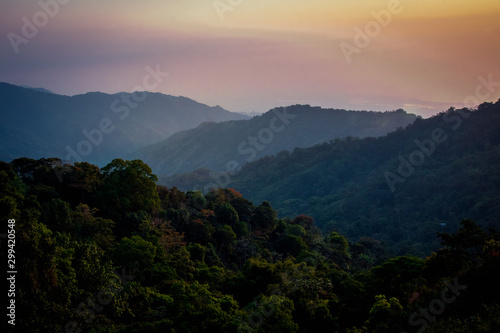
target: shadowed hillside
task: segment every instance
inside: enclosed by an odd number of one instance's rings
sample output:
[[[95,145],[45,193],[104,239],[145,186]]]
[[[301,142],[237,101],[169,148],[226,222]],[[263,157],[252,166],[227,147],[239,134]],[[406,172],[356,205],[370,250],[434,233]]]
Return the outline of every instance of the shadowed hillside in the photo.
[[[415,120],[416,116],[400,110],[389,112],[348,111],[344,110],[324,109],[307,105],[296,105],[284,108],[276,108],[249,120],[224,122],[216,124],[212,123],[206,123],[194,129],[178,133],[152,146],[143,148],[128,157],[142,159],[150,165],[154,172],[160,175],[170,175],[194,170],[200,168],[205,168],[217,171],[223,171],[236,169],[263,156],[277,153],[283,150],[292,150],[297,147],[310,147],[316,144],[334,139],[348,136],[367,137],[376,137],[392,131],[399,127],[404,127]]]
[[[464,218],[472,218],[485,226],[497,226],[500,219],[500,198],[498,192],[500,183],[500,102],[482,104],[477,111],[451,109],[429,119],[418,119],[407,127],[378,138],[350,138],[338,139],[309,148],[297,148],[290,152],[284,151],[275,156],[268,156],[246,165],[237,173],[217,172],[203,170],[168,178],[161,178],[160,183],[185,189],[207,191],[211,187],[233,187],[253,201],[269,200],[281,216],[293,216],[302,213],[312,216],[323,230],[339,230],[353,238],[363,235],[369,235],[407,252],[423,255],[440,245],[435,235],[436,231],[455,230],[457,222]]]
[[[193,128],[206,121],[224,121],[234,119],[246,119],[246,116],[227,111],[218,106],[210,107],[184,97],[177,97],[155,93],[140,92],[132,94],[124,93],[112,95],[96,92],[73,96],[64,96],[42,92],[29,88],[23,88],[0,82],[0,99],[2,103],[0,114],[0,160],[7,161],[21,157],[38,158],[48,156],[52,156],[73,161],[81,160],[102,165],[110,162],[113,158],[123,156],[143,146],[160,141],[179,131]]]

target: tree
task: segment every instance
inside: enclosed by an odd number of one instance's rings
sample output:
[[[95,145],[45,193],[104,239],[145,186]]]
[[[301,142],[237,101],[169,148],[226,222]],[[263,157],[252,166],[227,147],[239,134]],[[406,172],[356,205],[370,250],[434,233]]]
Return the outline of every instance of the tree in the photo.
[[[242,197],[236,197],[230,201],[231,204],[237,212],[240,221],[244,221],[245,223],[249,223],[251,219],[252,212],[253,212],[255,208],[252,202]]]
[[[157,179],[156,175],[152,174],[151,168],[146,164],[140,160],[126,161],[120,159],[116,159],[102,169],[103,181],[103,186],[99,196],[99,201],[103,211],[108,213],[112,218],[120,217],[129,212],[133,212],[143,210],[149,213],[156,212],[160,207],[160,202],[155,183]]]
[[[200,210],[204,209],[207,203],[207,201],[201,191],[190,191],[186,193],[186,197],[189,201],[189,206],[195,208],[196,210]]]
[[[237,240],[233,247],[233,251],[237,258],[240,269],[246,263],[247,259],[254,257],[258,252],[258,248],[255,242],[249,237],[245,237]]]
[[[224,202],[224,203],[220,205],[216,212],[217,222],[223,225],[227,225],[231,227],[233,227],[238,224],[239,220],[238,214],[231,204],[227,203],[229,202]]]
[[[76,208],[72,215],[72,220],[74,225],[74,229],[81,239],[94,242],[103,250],[111,249],[115,244],[115,237],[113,233],[113,229],[115,225],[114,221],[94,216],[98,211],[95,209],[91,209],[87,204],[79,204]]]
[[[337,232],[332,232],[328,235],[327,239],[327,243],[331,246],[331,248],[343,254],[347,254],[348,248],[349,248],[349,244],[345,237],[341,235]]]
[[[157,230],[158,238],[159,236],[158,242],[160,246],[162,246],[164,252],[167,253],[187,244],[183,241],[184,235],[178,232],[172,227],[170,222],[159,218],[154,218],[151,222],[152,227]]]
[[[473,221],[469,219],[465,219],[460,223],[461,227],[456,234],[438,233],[438,235],[442,240],[442,244],[450,248],[464,251],[472,255],[477,254],[482,252],[481,249],[484,244],[487,234]]]
[[[376,295],[374,300],[376,300],[370,311],[370,319],[366,322],[371,332],[378,333],[393,332],[399,330],[403,321],[402,317],[403,309],[398,299],[393,297],[387,300],[385,295]]]
[[[437,278],[448,277],[453,277],[473,267],[477,266],[481,263],[483,255],[483,249],[488,236],[474,221],[467,219],[461,222],[462,227],[458,230],[456,234],[438,233],[445,247],[432,254],[426,262],[424,272],[426,278],[433,280]]]
[[[413,291],[417,290],[422,286],[424,281],[421,275],[422,269],[425,263],[424,259],[419,258],[412,256],[399,256],[401,257],[392,258],[385,262],[373,268],[367,278],[366,286],[371,286],[373,292],[382,293],[388,296],[393,296],[399,299],[409,299]]]
[[[165,210],[172,209],[178,209],[186,203],[186,194],[175,187],[170,188],[170,189],[164,186],[157,185],[156,187],[160,201],[161,208]],[[204,205],[203,202],[204,198],[200,203],[197,197],[196,192],[192,192],[195,194],[191,197],[197,200],[193,200],[194,207],[197,208],[196,205]]]
[[[117,264],[132,269],[143,269],[153,264],[157,249],[152,243],[145,240],[139,236],[135,235],[130,238],[124,237],[119,243],[113,254]]]
[[[247,314],[247,320],[241,323],[240,331],[269,332],[284,333],[297,332],[299,328],[297,324],[293,320],[294,303],[286,297],[277,295],[273,295],[269,296],[261,296],[253,302],[246,308]]]
[[[218,249],[221,250],[224,248],[227,250],[228,249],[234,244],[237,238],[236,235],[232,229],[229,225],[225,225],[221,227],[214,233],[214,235],[213,236],[218,245]]]
[[[24,157],[13,160],[11,164],[14,170],[23,181],[27,184],[32,184],[39,183],[51,186],[54,188],[58,188],[60,181],[60,175],[55,171],[63,165],[61,160],[57,158],[44,158],[37,160]]]
[[[213,189],[205,195],[205,197],[208,203],[215,208],[217,208],[217,207],[225,202],[229,202],[238,198],[242,198],[241,194],[235,190],[230,188],[220,188],[218,189]]]
[[[276,220],[277,212],[273,209],[268,201],[265,201],[253,211],[251,218],[250,223],[252,227],[252,231],[255,232],[259,231],[263,235],[271,232],[275,229],[276,225]]]
[[[0,162],[0,217],[2,220],[7,219],[17,218],[20,213],[19,209],[24,196],[23,194],[24,190],[24,185],[12,168],[11,165],[4,162]]]
[[[290,223],[290,224],[294,225],[298,225],[302,226],[305,230],[309,230],[313,225],[314,224],[314,220],[312,217],[302,214],[293,219]]]
[[[307,250],[307,246],[304,241],[301,237],[293,234],[289,234],[285,233],[285,234],[280,235],[276,242],[276,250],[283,254],[292,256],[297,257],[302,250]]]
[[[188,284],[183,281],[178,281],[173,284],[168,293],[173,299],[172,306],[168,308],[168,316],[174,320],[176,332],[235,332],[237,328],[237,318],[240,314],[237,303],[231,296],[222,294],[218,292],[210,290],[208,285],[202,285],[198,281]]]
[[[95,165],[93,165],[86,162],[75,162],[75,163],[64,168],[64,173],[61,175],[63,188],[61,192],[63,197],[64,198],[75,206],[81,203],[85,203],[89,204],[92,196],[102,184],[102,179],[100,169]]]

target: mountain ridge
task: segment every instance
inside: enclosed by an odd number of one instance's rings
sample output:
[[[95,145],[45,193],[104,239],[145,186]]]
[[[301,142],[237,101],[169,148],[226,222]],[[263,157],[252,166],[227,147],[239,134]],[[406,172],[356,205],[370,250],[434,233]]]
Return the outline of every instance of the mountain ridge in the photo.
[[[406,127],[377,138],[346,138],[333,140],[307,148],[296,148],[291,152],[285,151],[250,162],[236,172],[216,172],[206,169],[199,169],[190,173],[160,178],[160,184],[170,187],[177,187],[181,190],[197,190],[206,191],[213,187],[232,188],[253,202],[269,201],[282,217],[303,214],[311,216],[324,231],[336,230],[350,237],[363,234],[383,242],[404,252],[422,256],[439,247],[439,239],[435,236],[437,232],[457,230],[459,221],[465,218],[473,219],[485,227],[497,228],[500,217],[500,198],[497,191],[500,186],[500,173],[497,167],[500,163],[500,100],[495,103],[483,103],[475,111],[453,108],[427,119],[418,119]]]
[[[123,156],[143,146],[157,142],[179,131],[195,127],[205,121],[221,121],[233,119],[247,119],[247,116],[227,111],[219,106],[211,107],[188,98],[169,95],[153,92],[140,92],[116,94],[112,95],[100,92],[92,92],[71,96],[51,94],[30,88],[25,88],[0,82],[0,99],[2,103],[0,133],[0,160],[8,161],[20,157],[40,158],[46,156],[51,156],[74,161],[82,160],[103,166],[114,158]]]
[[[402,110],[387,112],[359,111],[320,108],[307,105],[295,105],[291,106],[274,108],[263,114],[246,120],[236,120],[218,123],[204,123],[196,128],[180,132],[158,143],[141,149],[129,155],[128,158],[144,160],[158,175],[169,175],[205,168],[216,171],[230,171],[240,168],[245,164],[265,155],[273,155],[283,150],[292,150],[298,147],[304,148],[339,137],[354,136],[364,137],[382,135],[413,122],[417,117]]]

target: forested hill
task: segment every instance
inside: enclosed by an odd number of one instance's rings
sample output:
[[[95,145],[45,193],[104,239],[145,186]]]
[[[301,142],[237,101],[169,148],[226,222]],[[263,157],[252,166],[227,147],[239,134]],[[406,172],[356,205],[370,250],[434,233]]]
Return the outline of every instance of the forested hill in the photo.
[[[73,96],[65,96],[44,92],[39,89],[25,88],[0,82],[0,160],[7,162],[20,157],[40,158],[49,156],[73,161],[85,161],[103,166],[115,158],[124,156],[139,148],[162,140],[176,132],[193,128],[206,121],[221,121],[249,118],[243,115],[227,111],[218,106],[211,107],[184,97],[177,97],[156,93],[137,92],[132,94],[124,93],[112,95],[96,92]]]
[[[277,153],[283,150],[292,150],[297,147],[307,147],[336,138],[351,136],[363,137],[380,136],[411,123],[416,119],[415,115],[399,110],[391,112],[383,112],[351,111],[319,108],[306,105],[296,105],[287,107],[273,109],[262,115],[248,120],[219,123],[206,123],[194,129],[175,134],[163,141],[148,147],[143,148],[128,157],[132,159],[140,159],[146,162],[157,175],[170,175],[202,168],[218,171],[238,168],[249,162],[263,156]]]
[[[439,234],[443,247],[425,259],[407,255],[394,257],[394,249],[371,237],[349,240],[335,230],[323,235],[311,217],[304,215],[280,219],[269,202],[253,203],[232,189],[217,189],[204,194],[156,186],[156,177],[142,161],[114,160],[102,169],[87,163],[63,164],[58,158],[34,160],[23,158],[8,164],[0,161],[0,218],[3,223],[0,254],[17,273],[7,275],[10,283],[7,319],[17,332],[73,332],[118,333],[183,332],[187,333],[268,332],[304,333],[310,332],[355,333],[416,332],[442,333],[500,332],[500,232],[493,230],[486,231],[470,220],[463,220],[457,232]]]
[[[500,102],[483,104],[475,111],[451,109],[429,119],[418,119],[411,125],[382,137],[361,139],[353,138],[338,139],[306,149],[297,148],[290,153],[285,151],[273,157],[269,156],[245,165],[238,175],[225,172],[216,173],[205,170],[162,180],[166,184],[184,188],[206,190],[211,187],[233,187],[253,201],[269,200],[281,216],[293,216],[303,213],[314,217],[318,226],[326,230],[336,229],[353,238],[363,235],[371,236],[399,248],[404,252],[425,255],[440,244],[435,236],[436,231],[455,230],[461,218],[472,218],[485,226],[498,226],[500,213]]]

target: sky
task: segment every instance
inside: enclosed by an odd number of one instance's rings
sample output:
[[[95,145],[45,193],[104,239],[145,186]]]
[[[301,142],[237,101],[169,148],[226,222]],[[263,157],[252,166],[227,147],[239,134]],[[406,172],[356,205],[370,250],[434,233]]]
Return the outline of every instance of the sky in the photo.
[[[264,112],[274,107],[301,104],[343,109],[384,111],[401,109],[426,117],[436,114],[453,106],[473,106],[474,102],[495,101],[500,98],[500,1],[494,0],[163,0],[0,0],[0,81],[49,89],[58,94],[72,95],[95,91],[110,93],[143,89],[178,96],[185,96],[212,106],[218,105],[233,112]],[[163,73],[157,85],[143,84],[149,73],[147,68]]]

